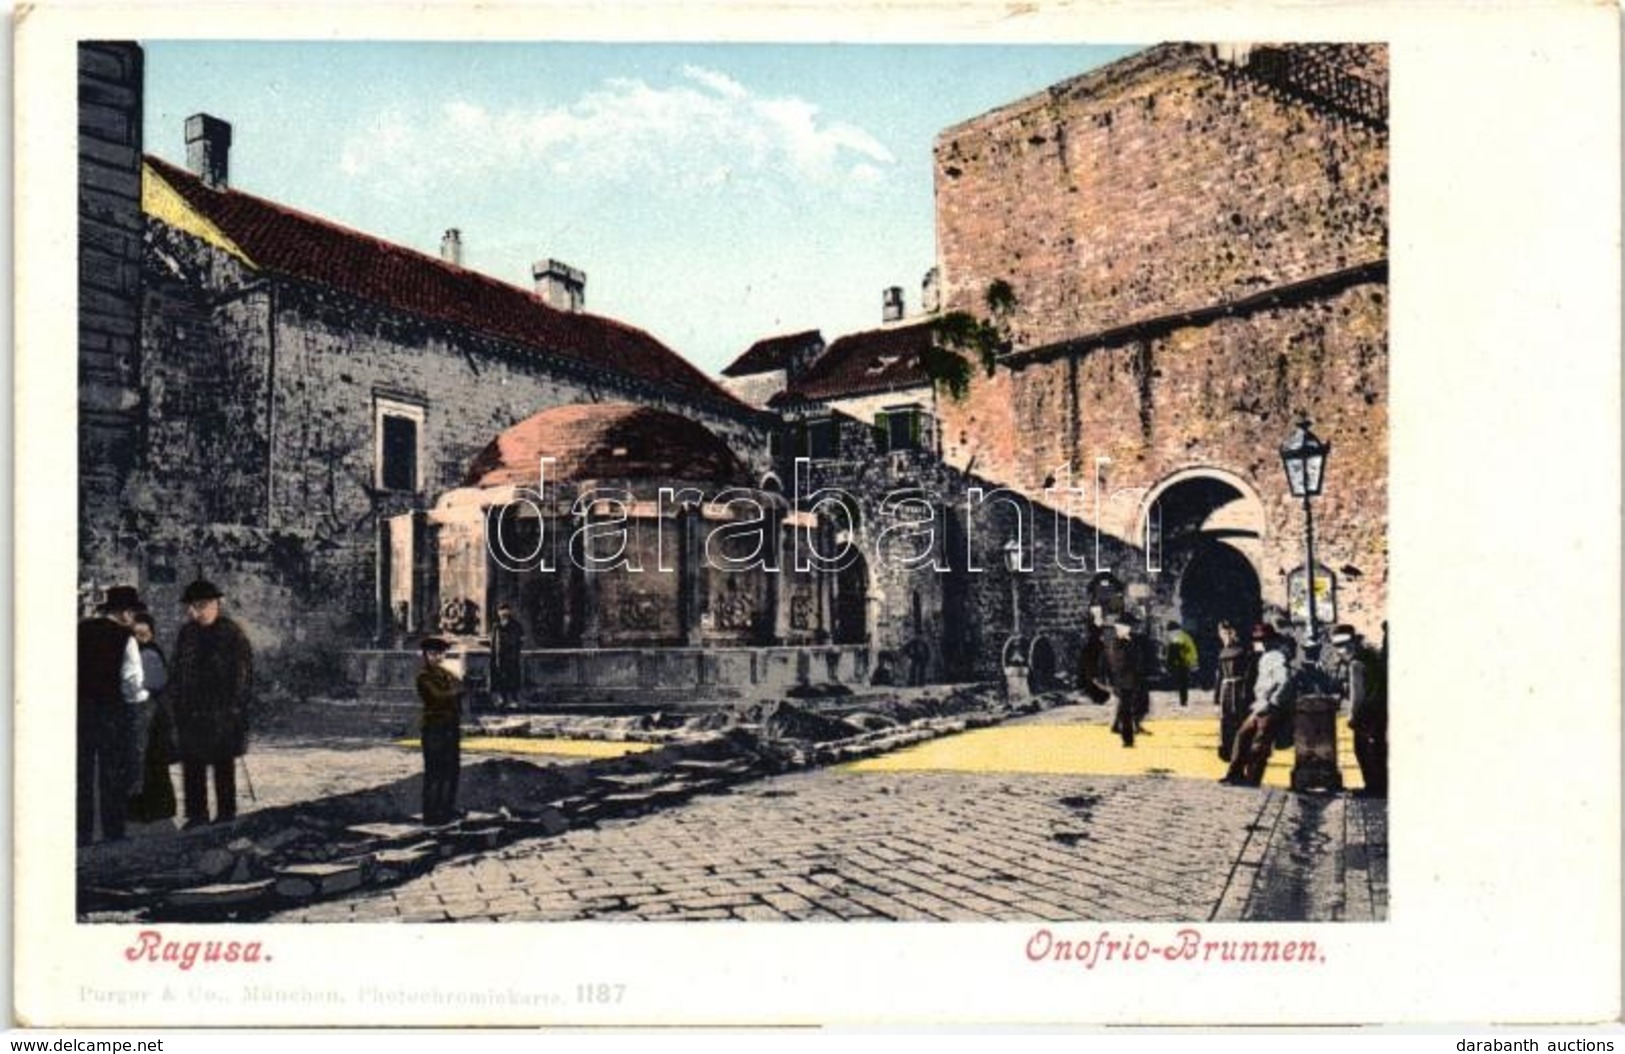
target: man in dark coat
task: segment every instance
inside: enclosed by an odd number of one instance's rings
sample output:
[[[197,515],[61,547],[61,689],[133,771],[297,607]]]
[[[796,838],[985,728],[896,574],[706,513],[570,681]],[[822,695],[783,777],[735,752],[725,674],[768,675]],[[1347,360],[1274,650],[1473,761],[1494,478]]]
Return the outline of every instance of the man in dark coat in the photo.
[[[209,769],[213,770],[217,822],[228,822],[236,817],[235,761],[246,752],[247,721],[252,687],[252,647],[241,628],[221,612],[222,593],[214,584],[201,579],[188,585],[182,598],[189,619],[177,637],[168,687],[182,765],[186,829],[209,823],[207,787]]]
[[[1355,755],[1361,771],[1363,789],[1355,793],[1360,796],[1387,797],[1387,671],[1385,659],[1379,649],[1371,647],[1350,625],[1340,625],[1333,630],[1332,642],[1343,658],[1343,669],[1351,706],[1350,725],[1353,734]]]
[[[1110,690],[1105,687],[1108,677],[1105,667],[1105,646],[1100,625],[1091,616],[1084,630],[1084,639],[1080,652],[1079,687],[1096,705],[1104,705],[1110,697]]]
[[[84,847],[93,840],[98,806],[104,840],[124,838],[129,778],[131,712],[146,701],[142,664],[132,628],[136,614],[145,610],[134,587],[116,586],[108,589],[98,616],[80,623],[77,644],[77,844]]]
[[[1133,747],[1136,733],[1146,734],[1142,725],[1149,708],[1149,678],[1151,673],[1152,659],[1147,639],[1137,632],[1138,621],[1131,613],[1119,616],[1116,625],[1116,635],[1107,642],[1105,653],[1106,664],[1117,703],[1112,730],[1120,736],[1125,747]]]
[[[522,667],[521,656],[524,638],[524,627],[514,618],[511,606],[502,602],[496,609],[496,618],[490,630],[491,650],[491,664],[490,683],[493,704],[499,708],[512,709],[517,707],[522,686]]]

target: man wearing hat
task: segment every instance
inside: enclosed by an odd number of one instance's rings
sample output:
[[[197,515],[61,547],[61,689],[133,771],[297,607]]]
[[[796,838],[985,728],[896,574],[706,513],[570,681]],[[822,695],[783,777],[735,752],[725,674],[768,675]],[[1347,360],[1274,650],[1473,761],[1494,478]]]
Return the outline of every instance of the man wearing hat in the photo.
[[[132,709],[147,701],[139,649],[132,631],[135,616],[146,609],[135,588],[127,586],[109,587],[97,616],[79,624],[77,654],[77,845],[84,846],[92,842],[99,805],[103,838],[110,841],[124,838],[129,780],[128,763]]]
[[[1344,624],[1333,628],[1331,643],[1342,658],[1344,681],[1351,704],[1350,727],[1353,732],[1354,752],[1361,772],[1363,787],[1358,796],[1387,797],[1387,668],[1382,653],[1365,642],[1352,626]]]
[[[1267,624],[1261,622],[1253,630],[1252,639],[1257,658],[1253,700],[1249,713],[1237,731],[1231,763],[1225,776],[1219,782],[1256,787],[1260,785],[1271,752],[1274,735],[1290,701],[1291,677],[1285,649],[1288,641]]]
[[[1117,703],[1112,730],[1120,736],[1124,747],[1133,747],[1136,733],[1145,734],[1143,723],[1149,708],[1148,678],[1152,667],[1148,640],[1137,632],[1139,622],[1131,612],[1118,615],[1115,625],[1115,636],[1106,642],[1105,662]]]
[[[416,678],[416,686],[423,707],[421,721],[421,741],[424,763],[422,814],[425,826],[437,826],[449,823],[456,817],[456,802],[460,770],[460,731],[463,685],[460,679],[443,664],[450,646],[444,638],[432,637],[422,640],[423,667]]]
[[[235,763],[246,751],[247,722],[252,690],[252,647],[241,627],[221,612],[222,591],[212,583],[201,578],[187,586],[181,599],[188,619],[177,637],[168,686],[182,764],[186,826],[187,830],[209,823],[208,794],[209,771],[213,771],[217,822],[229,822],[236,817]]]

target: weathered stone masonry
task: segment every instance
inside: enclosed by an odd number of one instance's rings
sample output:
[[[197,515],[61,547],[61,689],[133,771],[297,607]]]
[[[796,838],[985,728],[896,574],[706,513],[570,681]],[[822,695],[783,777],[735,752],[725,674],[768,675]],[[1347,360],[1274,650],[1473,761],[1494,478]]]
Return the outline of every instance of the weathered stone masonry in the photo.
[[[388,516],[425,509],[440,492],[461,484],[470,462],[496,433],[542,409],[567,403],[626,400],[675,410],[720,434],[758,474],[767,469],[766,417],[734,400],[653,338],[613,320],[542,307],[543,290],[519,289],[228,189],[229,125],[201,117],[187,123],[192,174],[141,154],[142,52],[137,44],[93,43],[80,46],[80,607],[87,611],[110,583],[135,583],[149,600],[166,641],[180,623],[179,592],[194,575],[217,581],[262,655],[266,681],[283,680],[289,663],[333,667],[331,652],[377,640],[388,618],[378,601],[390,550],[380,526]],[[381,485],[381,407],[416,417],[410,485]],[[358,273],[352,264],[369,266],[366,289],[311,279],[324,266],[341,280]],[[392,277],[412,285],[402,303],[425,302],[432,312],[420,315],[390,300]]]
[[[120,547],[119,536],[128,533],[120,512],[120,500],[134,462],[140,432],[139,391],[136,376],[142,217],[140,209],[140,167],[142,136],[139,102],[144,56],[137,45],[113,42],[85,42],[78,48],[79,138],[78,172],[79,316],[78,357],[79,384],[79,551],[86,602],[97,588],[131,576],[132,567]]]
[[[435,494],[460,484],[472,460],[497,432],[547,406],[630,398],[696,416],[745,455],[766,452],[766,439],[750,415],[721,406],[710,412],[666,390],[559,361],[451,325],[375,307],[343,293],[287,277],[256,272],[198,238],[154,221],[148,240],[146,330],[150,353],[143,382],[152,394],[153,441],[149,447],[144,505],[152,513],[147,572],[155,583],[173,583],[201,571],[227,579],[221,586],[238,590],[236,607],[266,645],[335,639],[361,644],[377,634],[378,520],[424,506]],[[422,408],[420,489],[408,492],[381,489],[376,477],[376,404],[381,398]],[[235,526],[228,542],[217,532],[179,526],[191,523]],[[285,552],[281,561],[260,559],[275,550]]]
[[[1093,486],[1097,458],[1109,458],[1105,527],[1139,544],[1152,491],[1178,473],[1207,472],[1230,481],[1259,506],[1259,546],[1253,555],[1266,603],[1285,603],[1285,571],[1302,563],[1302,509],[1288,494],[1276,451],[1301,413],[1333,444],[1326,494],[1316,502],[1318,562],[1355,572],[1339,580],[1340,617],[1380,633],[1387,575],[1387,136],[1381,120],[1360,119],[1278,79],[1260,59],[1226,64],[1206,48],[1167,44],[942,132],[936,147],[939,251],[948,309],[980,311],[983,292],[995,279],[1009,282],[1019,303],[1012,320],[1014,351],[993,379],[979,377],[964,403],[942,402],[944,455],[950,462],[1042,498],[1045,480],[1058,472]],[[1307,68],[1342,62],[1332,75],[1385,100],[1386,54],[1380,47],[1300,48],[1291,59]],[[1178,559],[1171,559],[1153,583],[1164,602],[1176,603]]]

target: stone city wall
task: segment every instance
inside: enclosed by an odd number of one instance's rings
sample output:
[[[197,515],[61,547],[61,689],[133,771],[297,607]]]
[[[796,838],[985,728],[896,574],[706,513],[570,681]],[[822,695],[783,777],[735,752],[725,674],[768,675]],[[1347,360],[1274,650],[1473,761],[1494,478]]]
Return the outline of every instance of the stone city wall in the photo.
[[[982,313],[981,297],[995,280],[1009,283],[1018,303],[1009,323],[1015,353],[991,380],[978,372],[967,399],[940,403],[945,458],[953,464],[1044,500],[1047,479],[1095,487],[1097,459],[1108,458],[1101,526],[1138,546],[1151,491],[1181,473],[1212,471],[1255,495],[1264,529],[1256,564],[1266,603],[1285,604],[1285,572],[1303,562],[1303,506],[1289,496],[1277,451],[1302,413],[1333,446],[1325,495],[1315,503],[1318,561],[1355,572],[1339,582],[1340,617],[1379,634],[1387,578],[1387,132],[1267,88],[1190,45],[1159,47],[944,131],[936,147],[939,246],[949,308]],[[1172,602],[1176,582],[1152,582],[1163,603]]]

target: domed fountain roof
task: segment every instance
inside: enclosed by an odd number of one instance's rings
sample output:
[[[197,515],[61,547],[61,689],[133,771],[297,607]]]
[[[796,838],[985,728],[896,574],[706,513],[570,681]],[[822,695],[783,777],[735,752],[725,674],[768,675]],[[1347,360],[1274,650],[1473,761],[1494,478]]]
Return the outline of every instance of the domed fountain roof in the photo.
[[[628,403],[570,404],[539,412],[502,432],[472,462],[463,485],[479,487],[510,485],[537,486],[541,457],[554,458],[547,475],[549,484],[604,479],[640,479],[739,484],[747,478],[743,466],[725,442],[700,423],[668,411]]]

